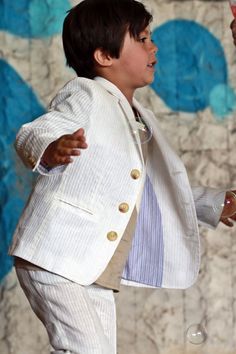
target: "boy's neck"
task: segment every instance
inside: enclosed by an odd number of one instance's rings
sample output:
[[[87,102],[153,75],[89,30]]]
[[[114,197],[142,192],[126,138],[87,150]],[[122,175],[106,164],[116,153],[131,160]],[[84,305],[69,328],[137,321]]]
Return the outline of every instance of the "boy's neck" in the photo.
[[[97,75],[109,81],[117,87],[123,94],[126,98],[132,107],[133,98],[135,90],[135,88],[132,88],[127,85],[123,84],[118,75],[111,74],[111,71],[109,70],[104,69],[99,72],[98,71]]]
[[[126,98],[131,106],[133,105],[133,102],[134,90],[130,91],[131,90],[123,90],[117,85],[116,85],[120,90]]]
[[[117,82],[113,82],[109,80],[111,82],[119,89],[126,98],[132,108],[133,104],[133,98],[135,90],[133,88],[132,90],[130,89],[121,87]]]

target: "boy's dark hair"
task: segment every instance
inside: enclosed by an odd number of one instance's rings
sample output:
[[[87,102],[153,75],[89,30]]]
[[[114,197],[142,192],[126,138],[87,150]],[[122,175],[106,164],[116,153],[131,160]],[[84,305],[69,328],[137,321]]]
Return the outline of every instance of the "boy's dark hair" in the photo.
[[[96,49],[100,48],[106,53],[115,58],[119,58],[120,53],[124,40],[127,29],[131,37],[136,38],[149,24],[152,20],[152,16],[145,8],[143,4],[135,0],[84,0],[70,10],[64,21],[63,28],[63,35],[62,35],[64,50],[67,61],[67,65],[73,68],[79,76],[93,79],[96,75],[94,58],[93,55]]]

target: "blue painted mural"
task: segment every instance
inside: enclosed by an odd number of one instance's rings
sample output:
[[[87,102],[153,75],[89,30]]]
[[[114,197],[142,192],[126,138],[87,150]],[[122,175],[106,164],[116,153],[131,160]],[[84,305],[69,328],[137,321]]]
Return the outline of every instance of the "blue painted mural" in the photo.
[[[1,154],[0,169],[0,277],[0,281],[8,273],[12,266],[12,258],[7,256],[8,247],[15,227],[26,200],[29,190],[31,189],[33,176],[22,165],[17,158],[13,146],[16,133],[22,124],[32,120],[43,113],[44,109],[38,100],[36,95],[29,86],[11,66],[3,60],[0,60],[0,150]],[[67,10],[72,6],[68,0],[20,0],[16,1],[8,0],[0,0],[0,29],[15,35],[25,38],[45,38],[60,33],[62,28],[62,23]]]
[[[177,19],[165,23],[161,26],[155,29],[153,33],[153,39],[159,48],[157,69],[154,82],[151,86],[155,91],[173,111],[194,112],[201,111],[210,106],[217,119],[223,119],[236,108],[236,99],[233,91],[228,84],[227,65],[223,49],[219,40],[205,28],[201,25],[193,21]]]
[[[41,105],[30,87],[17,73],[12,67],[3,60],[0,60],[0,107],[4,107],[0,111],[0,153],[1,157],[0,162],[0,250],[0,281],[10,269],[12,265],[12,259],[6,256],[9,243],[12,237],[13,232],[32,184],[32,175],[25,169],[17,158],[14,149],[13,144],[17,132],[22,124],[30,121],[40,115],[44,113],[44,109]]]
[[[0,0],[0,30],[4,30],[12,33],[12,34],[27,38],[41,38],[51,36],[61,32],[62,25],[65,14],[71,7],[69,0],[19,0],[15,1],[9,0]]]

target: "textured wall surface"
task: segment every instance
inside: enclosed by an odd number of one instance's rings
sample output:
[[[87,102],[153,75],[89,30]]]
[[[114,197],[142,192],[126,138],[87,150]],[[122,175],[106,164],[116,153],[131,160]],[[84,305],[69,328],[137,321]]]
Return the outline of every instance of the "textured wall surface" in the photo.
[[[157,71],[153,85],[137,92],[137,96],[142,103],[153,110],[168,138],[185,163],[192,184],[225,188],[236,187],[236,158],[234,153],[236,140],[236,49],[233,44],[229,27],[232,17],[227,0],[142,0],[155,17],[152,27],[154,41],[159,46]],[[33,176],[25,169],[17,158],[12,145],[17,131],[22,124],[35,118],[43,112],[59,88],[75,74],[65,67],[60,35],[62,21],[68,8],[79,1],[53,0],[0,0],[0,178],[0,354],[45,354],[49,352],[48,341],[45,331],[30,309],[16,279],[11,260],[7,255],[7,249],[15,226],[32,184]],[[236,354],[236,229],[228,229],[221,224],[216,230],[200,229],[202,258],[201,269],[197,283],[188,290],[166,290],[140,289],[123,287],[117,298],[118,324],[118,354]],[[186,335],[187,328],[196,323],[202,323],[206,329],[207,340],[199,345],[190,344]]]

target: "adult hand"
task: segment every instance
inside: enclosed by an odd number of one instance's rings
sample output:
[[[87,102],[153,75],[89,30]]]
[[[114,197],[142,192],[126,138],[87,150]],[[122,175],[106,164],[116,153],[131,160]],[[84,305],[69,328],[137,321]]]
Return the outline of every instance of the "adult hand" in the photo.
[[[76,131],[72,134],[64,135],[59,138],[50,144],[45,151],[42,157],[41,162],[49,167],[55,167],[59,165],[69,164],[69,163],[73,162],[72,156],[78,156],[81,154],[80,149],[86,149],[87,147],[86,139],[84,133],[84,129],[80,128],[80,129]]]
[[[232,36],[234,41],[234,45],[236,46],[236,19],[235,19],[231,22],[230,27],[232,32]]]
[[[227,226],[231,227],[234,225],[234,221],[236,221],[236,191],[234,190],[232,191],[227,191],[226,193],[224,205],[221,216],[220,221],[226,225]]]
[[[234,222],[232,221],[236,221],[236,215],[233,216],[228,218],[220,218],[220,221],[224,224],[229,227],[233,227],[234,226]]]

